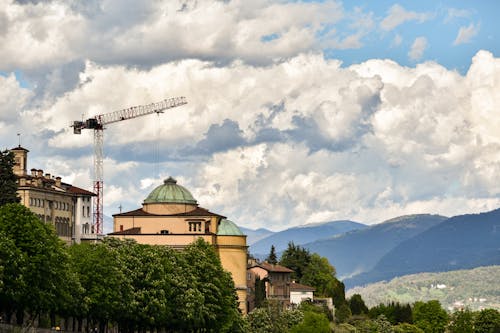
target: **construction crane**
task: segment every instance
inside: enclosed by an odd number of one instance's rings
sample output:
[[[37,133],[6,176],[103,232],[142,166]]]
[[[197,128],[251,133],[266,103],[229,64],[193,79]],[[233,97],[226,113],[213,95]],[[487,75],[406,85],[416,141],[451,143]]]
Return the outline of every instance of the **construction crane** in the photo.
[[[97,115],[84,121],[74,121],[72,127],[75,134],[81,134],[82,129],[94,129],[94,175],[93,188],[96,195],[93,199],[93,218],[92,233],[98,234],[102,234],[103,218],[103,131],[106,125],[155,113],[159,114],[168,109],[187,104],[186,97],[175,97],[158,102],[145,105],[135,106],[105,114]]]

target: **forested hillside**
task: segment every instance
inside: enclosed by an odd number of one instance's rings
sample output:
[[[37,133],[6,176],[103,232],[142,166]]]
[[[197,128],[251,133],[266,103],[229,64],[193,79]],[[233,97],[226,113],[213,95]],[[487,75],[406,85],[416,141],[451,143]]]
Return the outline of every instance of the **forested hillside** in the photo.
[[[349,290],[346,294],[350,296],[354,294],[360,294],[368,306],[374,306],[380,303],[394,302],[411,303],[418,301],[439,300],[444,308],[467,307],[474,311],[484,308],[492,308],[500,310],[500,266],[490,266],[466,270],[462,270],[439,273],[426,273],[414,274],[392,279],[388,282],[378,282],[362,287],[356,287]]]

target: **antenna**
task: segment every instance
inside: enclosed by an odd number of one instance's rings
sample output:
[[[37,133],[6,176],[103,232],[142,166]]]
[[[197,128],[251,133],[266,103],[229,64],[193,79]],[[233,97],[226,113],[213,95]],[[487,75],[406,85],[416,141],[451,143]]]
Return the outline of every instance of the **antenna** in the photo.
[[[18,139],[18,146],[21,147],[21,133],[17,133]]]

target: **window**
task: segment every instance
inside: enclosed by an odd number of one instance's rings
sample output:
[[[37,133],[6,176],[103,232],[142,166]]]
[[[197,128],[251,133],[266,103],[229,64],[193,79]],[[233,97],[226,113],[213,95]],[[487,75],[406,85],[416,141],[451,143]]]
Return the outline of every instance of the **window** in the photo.
[[[166,234],[169,234],[169,230],[162,230],[161,229],[160,234],[164,234],[162,235]]]
[[[189,228],[189,232],[201,232],[201,222],[188,222]]]
[[[90,206],[87,206],[87,217],[90,217]]]

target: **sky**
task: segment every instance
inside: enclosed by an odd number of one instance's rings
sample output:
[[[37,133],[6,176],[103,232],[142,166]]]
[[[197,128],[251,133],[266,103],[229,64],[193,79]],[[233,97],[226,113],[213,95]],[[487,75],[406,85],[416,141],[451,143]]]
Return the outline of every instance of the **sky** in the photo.
[[[0,145],[2,150],[20,145],[30,150],[28,166],[62,177],[63,181],[92,190],[93,158],[92,131],[86,130],[75,136],[70,126],[73,121],[172,97],[185,96],[189,104],[163,112],[109,125],[104,132],[104,215],[109,215],[139,208],[149,193],[171,175],[190,191],[202,207],[225,216],[242,227],[278,230],[304,224],[346,219],[371,224],[405,214],[429,213],[450,216],[500,208],[500,41],[500,1],[385,1],[201,1],[70,0],[38,1],[0,0]]]

